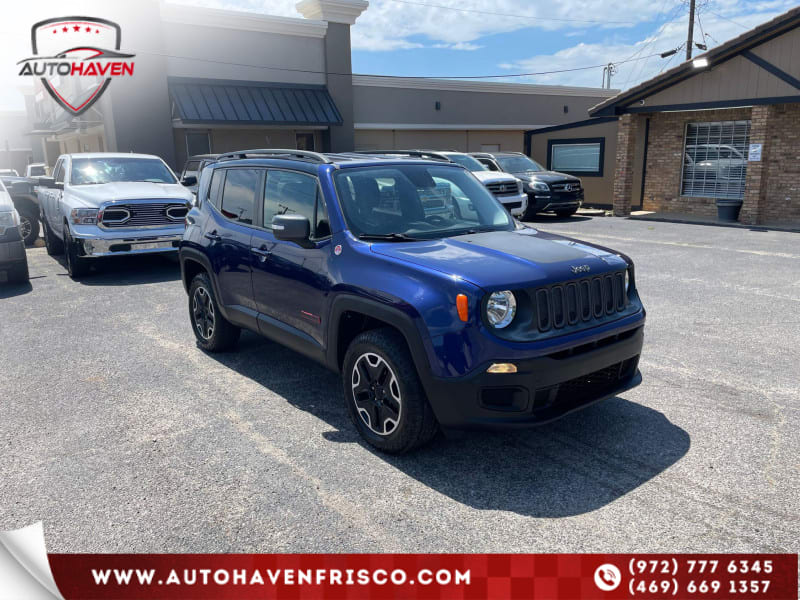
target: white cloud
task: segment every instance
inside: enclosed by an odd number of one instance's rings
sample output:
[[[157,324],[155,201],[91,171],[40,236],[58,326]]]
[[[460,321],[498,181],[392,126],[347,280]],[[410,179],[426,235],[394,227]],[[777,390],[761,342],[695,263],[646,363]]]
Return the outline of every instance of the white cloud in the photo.
[[[611,41],[578,44],[551,54],[538,54],[526,59],[498,64],[498,68],[522,73],[563,72],[517,78],[513,80],[523,82],[600,87],[602,78],[602,66],[608,62],[619,62],[612,80],[612,87],[623,89],[633,86],[679,64],[685,57],[685,49],[670,57],[663,59],[659,56],[648,56],[676,48],[686,43],[686,23],[681,19],[665,25],[654,35],[634,43],[622,43]],[[744,14],[728,7],[723,19],[709,13],[702,15],[703,31],[711,35],[714,39],[706,38],[709,49],[732,38],[757,25],[771,19],[791,7],[785,0],[758,3],[770,11]],[[702,31],[695,27],[695,40],[699,42],[702,38]],[[593,69],[569,71],[567,70],[596,65]],[[694,55],[703,52],[695,48]],[[635,59],[628,62],[621,62],[631,58]]]

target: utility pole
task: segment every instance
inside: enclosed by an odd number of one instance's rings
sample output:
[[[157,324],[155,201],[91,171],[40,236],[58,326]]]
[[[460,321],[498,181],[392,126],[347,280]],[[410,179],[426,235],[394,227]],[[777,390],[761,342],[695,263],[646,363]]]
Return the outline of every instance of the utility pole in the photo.
[[[694,29],[695,11],[695,0],[689,0],[689,19],[688,34],[686,48],[686,61],[692,60],[693,38]]]

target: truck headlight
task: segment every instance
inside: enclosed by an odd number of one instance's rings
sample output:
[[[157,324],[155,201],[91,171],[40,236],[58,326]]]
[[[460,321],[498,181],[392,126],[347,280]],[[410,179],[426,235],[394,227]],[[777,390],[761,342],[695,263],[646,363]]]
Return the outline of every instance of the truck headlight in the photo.
[[[16,210],[0,212],[0,235],[4,235],[7,229],[9,229],[18,226],[20,222],[19,216]]]
[[[76,208],[71,210],[70,215],[72,223],[77,225],[92,224],[97,224],[97,217],[98,209],[82,208]]]
[[[530,184],[531,188],[535,191],[547,192],[551,192],[549,186],[545,183],[543,182],[535,181]]]
[[[512,291],[505,290],[503,291],[497,291],[490,294],[486,306],[486,316],[491,326],[497,329],[501,329],[506,327],[513,321],[516,311],[516,300]]]
[[[523,191],[523,182],[520,180],[518,180],[517,183],[517,190],[518,194],[521,194]]]

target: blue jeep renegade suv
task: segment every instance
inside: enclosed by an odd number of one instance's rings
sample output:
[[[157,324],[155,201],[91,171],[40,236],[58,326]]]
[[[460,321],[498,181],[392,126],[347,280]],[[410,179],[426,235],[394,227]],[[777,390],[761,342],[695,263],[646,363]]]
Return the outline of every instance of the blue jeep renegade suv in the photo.
[[[375,447],[391,453],[406,452],[429,441],[438,430],[538,425],[636,386],[641,380],[637,366],[643,342],[644,310],[637,294],[632,261],[611,250],[520,225],[470,172],[455,163],[426,159],[425,153],[383,154],[322,154],[293,150],[248,150],[223,155],[201,173],[196,205],[189,213],[179,255],[192,326],[200,348],[214,353],[232,348],[244,327],[281,343],[341,373],[347,410],[360,434]]]

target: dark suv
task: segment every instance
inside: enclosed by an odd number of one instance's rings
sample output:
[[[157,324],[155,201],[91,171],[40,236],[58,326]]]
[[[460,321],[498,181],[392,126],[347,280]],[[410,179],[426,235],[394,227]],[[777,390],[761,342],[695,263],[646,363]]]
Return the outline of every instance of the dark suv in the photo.
[[[439,429],[528,426],[543,423],[640,384],[637,366],[643,340],[644,311],[637,294],[631,260],[611,250],[520,225],[470,172],[455,163],[404,156],[327,155],[295,150],[250,150],[226,154],[201,172],[196,206],[187,214],[187,229],[179,253],[192,327],[200,348],[213,352],[233,348],[243,327],[261,333],[341,373],[346,406],[358,431],[371,445],[393,454],[408,451],[429,441]],[[426,208],[431,197],[442,199],[447,210]]]
[[[502,171],[513,175],[523,181],[524,189],[528,196],[528,205],[522,219],[527,221],[540,212],[552,212],[561,217],[571,216],[580,208],[584,199],[584,192],[580,178],[569,174],[553,171],[549,171],[526,155],[518,152],[499,152],[495,153],[475,152],[471,155],[492,171]]]

